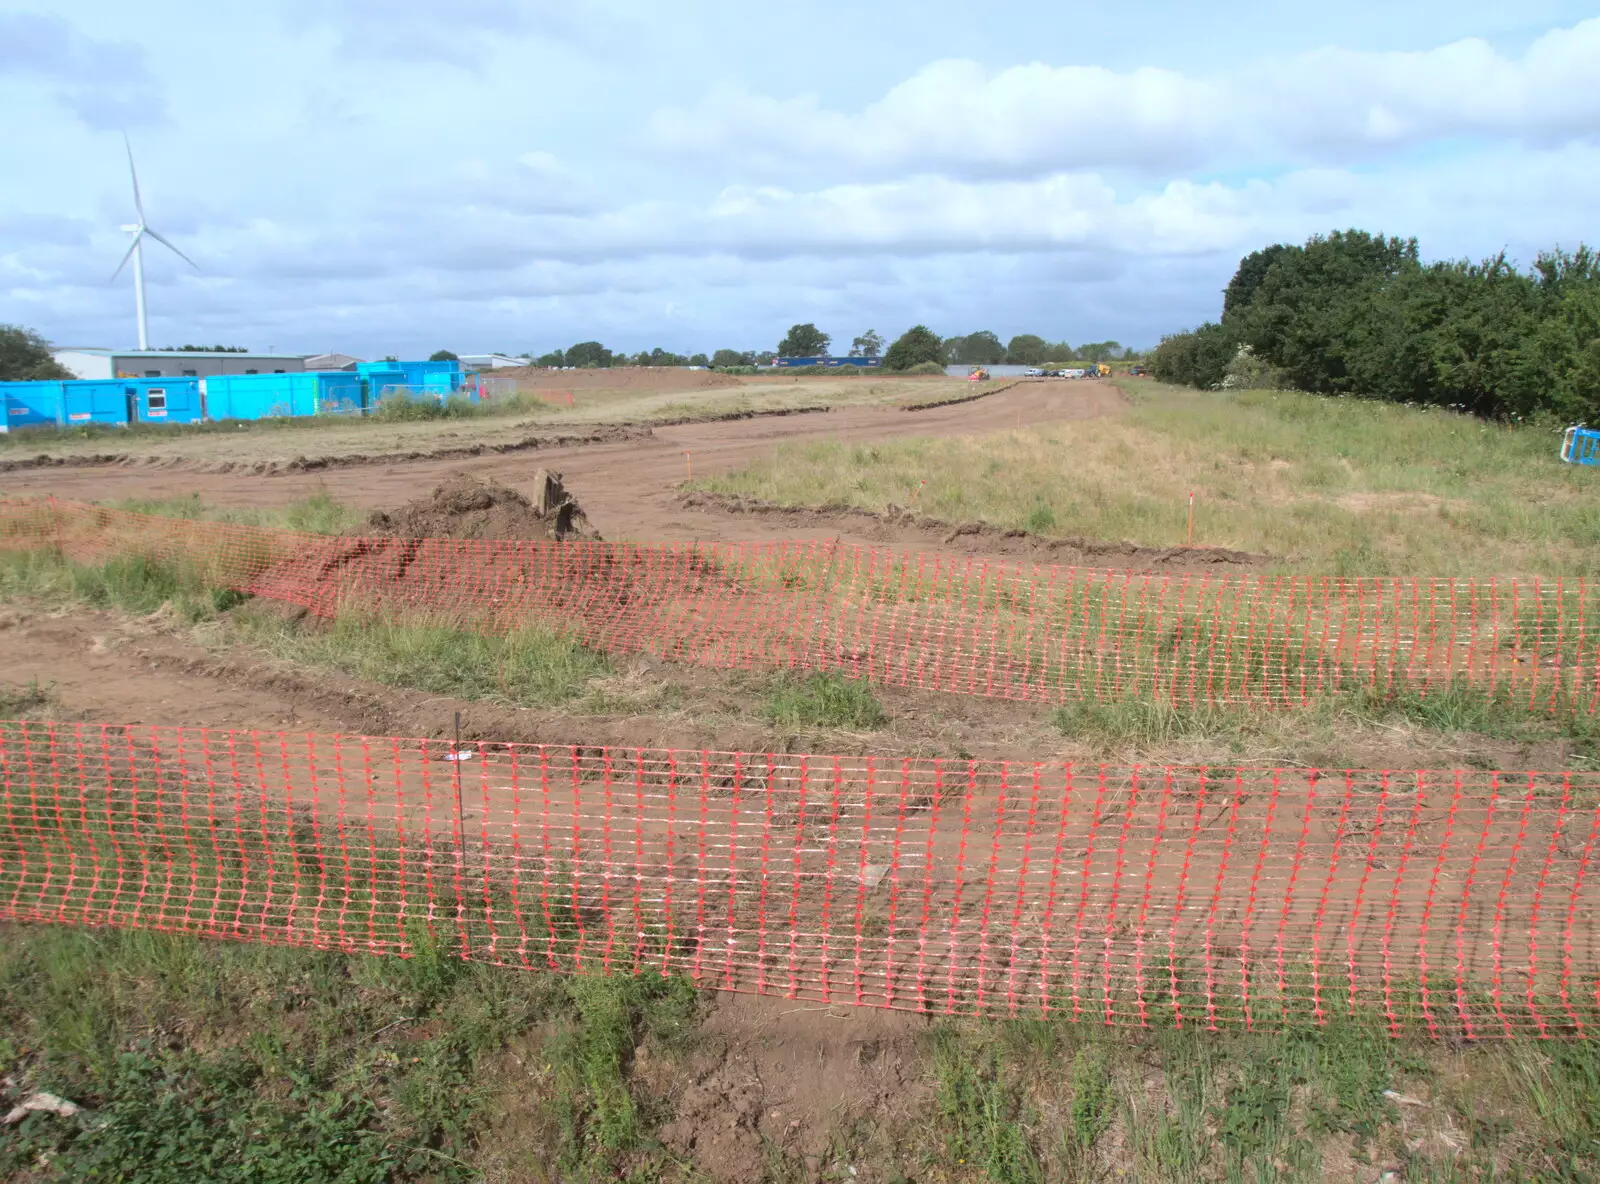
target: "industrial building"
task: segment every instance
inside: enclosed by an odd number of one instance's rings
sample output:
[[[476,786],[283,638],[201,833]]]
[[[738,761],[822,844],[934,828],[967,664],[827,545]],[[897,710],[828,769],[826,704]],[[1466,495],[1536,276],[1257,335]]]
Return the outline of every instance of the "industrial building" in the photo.
[[[147,350],[117,350],[89,347],[65,347],[52,350],[52,355],[59,364],[80,379],[204,377],[223,374],[298,373],[308,369],[305,355],[267,355],[231,352]]]

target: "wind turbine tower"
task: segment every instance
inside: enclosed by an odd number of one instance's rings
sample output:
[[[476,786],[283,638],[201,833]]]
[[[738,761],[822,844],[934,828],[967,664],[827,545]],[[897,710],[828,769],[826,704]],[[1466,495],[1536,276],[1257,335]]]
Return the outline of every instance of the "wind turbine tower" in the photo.
[[[138,350],[149,350],[147,311],[142,254],[142,244],[146,236],[165,246],[198,271],[198,266],[176,246],[149,225],[144,211],[130,144],[125,136],[133,193],[138,219],[137,223],[120,227],[123,231],[133,233],[134,237],[129,249],[111,278],[115,280],[131,258],[133,263],[138,337]]]

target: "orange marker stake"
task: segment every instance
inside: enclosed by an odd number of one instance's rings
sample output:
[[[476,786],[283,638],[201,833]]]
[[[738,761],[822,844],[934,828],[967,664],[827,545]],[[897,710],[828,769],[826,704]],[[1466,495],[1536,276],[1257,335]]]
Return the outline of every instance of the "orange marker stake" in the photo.
[[[1188,496],[1188,514],[1187,545],[1193,545],[1194,521],[1194,508],[1195,492],[1191,490]]]
[[[684,452],[686,467],[686,479],[692,481],[692,468],[690,451],[686,450]]]

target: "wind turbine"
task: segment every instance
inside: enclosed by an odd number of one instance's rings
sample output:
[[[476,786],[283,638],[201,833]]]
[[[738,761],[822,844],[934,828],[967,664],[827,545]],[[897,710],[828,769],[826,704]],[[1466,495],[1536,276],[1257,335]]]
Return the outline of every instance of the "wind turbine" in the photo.
[[[147,236],[164,245],[197,270],[198,266],[169,240],[149,226],[144,212],[130,143],[124,135],[138,220],[136,224],[121,226],[122,231],[134,233],[132,244],[111,278],[115,280],[131,258],[133,262],[139,351],[149,350],[148,329],[142,253],[142,241]]]

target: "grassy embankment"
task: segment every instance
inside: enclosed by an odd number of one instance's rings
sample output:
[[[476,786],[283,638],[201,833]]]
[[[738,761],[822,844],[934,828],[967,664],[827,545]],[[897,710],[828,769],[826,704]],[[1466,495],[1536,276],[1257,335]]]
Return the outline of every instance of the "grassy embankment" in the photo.
[[[1547,430],[1506,427],[1440,411],[1284,392],[1201,393],[1123,379],[1133,403],[1121,416],[1055,426],[940,439],[907,439],[863,445],[823,441],[780,446],[775,455],[735,473],[703,479],[699,486],[791,505],[851,504],[874,510],[908,503],[924,481],[916,509],[947,521],[979,520],[1038,533],[1172,546],[1186,541],[1188,493],[1196,491],[1195,543],[1275,555],[1296,572],[1338,575],[1592,575],[1600,571],[1600,509],[1593,471],[1560,463],[1559,438]]]
[[[719,1048],[694,1022],[705,1003],[681,980],[569,977],[467,964],[425,944],[408,960],[207,941],[149,932],[8,925],[0,927],[0,1053],[8,1103],[44,1089],[86,1108],[71,1119],[39,1113],[0,1131],[0,1177],[15,1180],[251,1181],[710,1180],[658,1139],[688,1065]],[[931,1022],[910,1055],[903,1091],[918,1104],[828,1116],[829,1155],[808,1167],[789,1146],[768,1142],[766,1179],[932,1180],[1026,1184],[1048,1180],[1136,1178],[1155,1181],[1377,1179],[1390,1170],[1409,1180],[1588,1180],[1600,1169],[1600,1053],[1593,1043],[1496,1043],[1466,1048],[1398,1042],[1360,1024],[1268,1035],[1167,1030],[1109,1033],[1063,1021]]]

